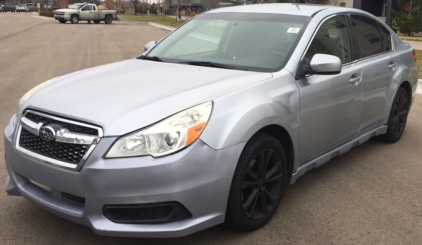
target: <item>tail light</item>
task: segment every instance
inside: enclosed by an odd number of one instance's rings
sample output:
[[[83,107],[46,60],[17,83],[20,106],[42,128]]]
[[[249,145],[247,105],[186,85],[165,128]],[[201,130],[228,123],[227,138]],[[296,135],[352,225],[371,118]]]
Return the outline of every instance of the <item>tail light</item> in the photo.
[[[116,17],[118,13],[118,12],[116,9]]]
[[[417,61],[417,56],[415,50],[413,50],[413,57],[415,61],[416,63]]]

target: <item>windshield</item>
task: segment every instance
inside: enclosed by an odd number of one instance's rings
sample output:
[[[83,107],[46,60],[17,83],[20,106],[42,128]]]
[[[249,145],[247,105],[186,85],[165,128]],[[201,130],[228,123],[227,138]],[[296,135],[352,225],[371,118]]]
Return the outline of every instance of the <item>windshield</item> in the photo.
[[[281,69],[286,64],[311,17],[276,14],[260,13],[211,13],[198,16],[181,27],[163,40],[143,58],[158,61],[196,65],[202,65],[232,69],[273,72]]]
[[[70,6],[69,5],[69,9],[79,9],[84,5],[78,4],[74,4]]]

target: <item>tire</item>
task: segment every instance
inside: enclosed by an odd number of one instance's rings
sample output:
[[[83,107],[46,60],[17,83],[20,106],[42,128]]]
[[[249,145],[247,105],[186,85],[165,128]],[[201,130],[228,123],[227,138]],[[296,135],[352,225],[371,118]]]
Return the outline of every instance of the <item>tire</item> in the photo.
[[[112,17],[109,15],[108,14],[105,18],[105,23],[108,24],[112,24]]]
[[[79,19],[78,15],[72,15],[70,21],[72,24],[78,24],[79,20]]]
[[[278,140],[271,136],[266,134],[257,134],[247,143],[240,157],[235,171],[230,190],[226,213],[226,224],[232,228],[242,231],[250,231],[255,230],[263,226],[270,220],[277,210],[282,198],[284,188],[287,182],[287,162],[285,153],[283,147]]]
[[[59,20],[59,22],[63,24],[67,22],[66,20]]]
[[[410,100],[409,96],[404,88],[400,87],[397,92],[392,104],[389,117],[387,127],[388,125],[387,133],[380,136],[380,140],[381,139],[386,142],[391,143],[397,142],[402,136],[405,128],[410,107]]]
[[[99,24],[100,22],[100,20],[94,20],[95,25],[96,24]]]

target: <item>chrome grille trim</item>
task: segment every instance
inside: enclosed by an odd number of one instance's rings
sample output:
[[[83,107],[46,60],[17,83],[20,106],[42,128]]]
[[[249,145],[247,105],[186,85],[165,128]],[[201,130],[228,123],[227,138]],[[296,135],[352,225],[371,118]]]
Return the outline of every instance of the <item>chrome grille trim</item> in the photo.
[[[43,162],[49,164],[69,169],[76,171],[79,171],[94,149],[103,136],[103,131],[101,127],[99,127],[71,120],[61,118],[38,112],[30,110],[26,110],[18,121],[18,130],[16,136],[15,145],[17,150],[27,156],[34,158]],[[54,159],[34,152],[24,148],[20,146],[20,141],[22,128],[37,136],[39,135],[39,130],[43,123],[36,123],[26,118],[27,113],[35,114],[40,116],[58,121],[90,128],[97,130],[98,134],[97,136],[74,133],[67,131],[60,137],[56,140],[57,142],[73,144],[81,144],[90,145],[89,148],[85,154],[77,164],[74,164]],[[72,137],[80,137],[81,141],[76,140]]]

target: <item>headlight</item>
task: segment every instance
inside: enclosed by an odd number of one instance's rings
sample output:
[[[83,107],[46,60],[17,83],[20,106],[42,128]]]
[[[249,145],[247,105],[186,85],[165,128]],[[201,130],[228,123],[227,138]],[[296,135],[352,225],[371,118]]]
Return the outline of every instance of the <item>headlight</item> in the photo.
[[[56,77],[45,82],[40,84],[33,88],[29,91],[19,100],[16,113],[16,119],[19,120],[20,116],[19,118],[22,108],[26,102],[28,98],[34,94],[36,92],[43,87],[47,85],[56,79]]]
[[[149,127],[121,137],[115,142],[107,154],[105,158],[112,158],[136,156],[152,155],[154,157],[164,156],[184,148],[189,145],[198,138],[205,127],[210,117],[212,109],[212,102],[207,102],[178,113],[163,120]]]

